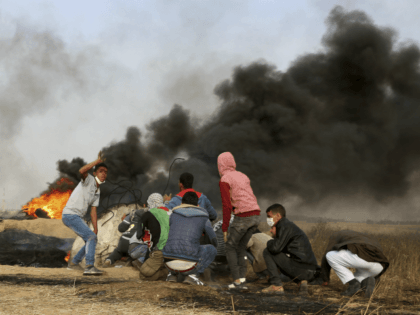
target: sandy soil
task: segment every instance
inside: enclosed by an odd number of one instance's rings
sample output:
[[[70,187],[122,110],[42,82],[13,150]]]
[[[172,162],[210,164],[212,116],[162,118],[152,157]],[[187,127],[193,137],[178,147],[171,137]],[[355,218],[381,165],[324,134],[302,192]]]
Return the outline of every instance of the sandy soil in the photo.
[[[39,234],[61,238],[76,238],[77,236],[74,232],[63,224],[61,220],[53,219],[46,219],[38,218],[34,220],[3,220],[0,224],[0,232],[9,229],[17,229],[26,230],[32,233]]]

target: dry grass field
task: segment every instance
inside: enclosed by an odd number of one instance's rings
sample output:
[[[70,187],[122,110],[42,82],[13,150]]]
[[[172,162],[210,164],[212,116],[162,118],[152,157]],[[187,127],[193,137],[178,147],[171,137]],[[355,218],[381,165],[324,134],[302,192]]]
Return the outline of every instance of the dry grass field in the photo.
[[[389,270],[382,276],[371,300],[365,299],[362,294],[349,298],[340,297],[340,292],[345,288],[333,272],[330,285],[326,287],[310,286],[309,297],[300,297],[297,292],[297,286],[293,283],[285,283],[286,296],[282,297],[263,295],[260,290],[268,284],[251,283],[249,291],[232,293],[225,290],[222,286],[230,281],[228,277],[217,277],[217,282],[205,287],[195,287],[176,283],[156,282],[143,282],[138,279],[138,273],[131,267],[106,269],[106,274],[101,277],[83,277],[77,272],[65,269],[31,268],[12,266],[0,266],[0,314],[154,314],[233,314],[232,301],[238,314],[420,314],[420,235],[418,226],[385,226],[344,223],[323,223],[313,224],[302,222],[296,222],[309,236],[319,263],[332,231],[339,229],[351,229],[367,233],[379,240],[391,264]],[[254,276],[251,267],[248,279]]]
[[[315,254],[319,262],[325,250],[329,237],[335,230],[350,229],[366,233],[377,239],[383,248],[384,253],[390,261],[390,266],[386,273],[382,276],[379,284],[378,284],[371,301],[363,301],[363,298],[356,296],[350,303],[360,303],[369,308],[365,314],[383,314],[393,313],[408,314],[420,314],[420,236],[419,227],[413,226],[387,226],[360,224],[343,223],[339,224],[323,223],[318,223],[308,229],[308,226],[301,225],[302,229],[306,230],[307,234],[310,238]],[[321,291],[317,290],[319,294],[320,298],[327,295],[330,290],[340,290],[344,288],[334,272],[332,272],[332,280],[330,286]],[[337,297],[336,291],[333,296]]]

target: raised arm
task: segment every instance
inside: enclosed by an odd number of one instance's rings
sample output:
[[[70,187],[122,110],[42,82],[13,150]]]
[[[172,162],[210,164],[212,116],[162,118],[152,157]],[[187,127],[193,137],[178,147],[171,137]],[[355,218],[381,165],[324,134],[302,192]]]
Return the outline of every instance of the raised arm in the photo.
[[[100,151],[98,154],[98,158],[94,161],[90,163],[85,165],[81,168],[79,170],[80,175],[81,174],[83,182],[86,179],[88,172],[91,169],[95,166],[103,162],[105,162],[106,159],[103,157],[103,153]]]

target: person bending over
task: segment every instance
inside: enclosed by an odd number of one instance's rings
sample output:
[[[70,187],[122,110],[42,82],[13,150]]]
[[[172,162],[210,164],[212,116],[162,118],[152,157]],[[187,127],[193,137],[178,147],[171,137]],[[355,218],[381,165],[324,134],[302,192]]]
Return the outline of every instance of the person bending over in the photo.
[[[361,233],[349,230],[345,230],[336,232],[331,236],[321,263],[321,274],[325,285],[328,285],[330,278],[330,270],[333,269],[343,284],[349,283],[347,290],[341,293],[346,296],[351,296],[361,289],[365,290],[365,297],[369,298],[372,294],[376,283],[375,278],[378,279],[386,271],[389,266],[389,262],[383,253],[380,245],[377,241],[366,235]],[[354,274],[347,268],[353,268],[357,271]]]
[[[173,208],[173,212],[170,218],[170,228],[168,240],[163,250],[163,254],[165,258],[165,264],[169,271],[167,281],[174,282],[183,282],[188,284],[203,285],[199,278],[199,274],[202,274],[207,267],[212,263],[217,253],[217,239],[210,222],[208,214],[198,206],[198,197],[196,193],[192,192],[188,192],[183,196],[181,205]],[[203,233],[207,234],[213,245],[200,245],[200,239]]]
[[[212,206],[210,201],[205,195],[201,193],[196,191],[192,188],[193,184],[194,178],[192,174],[186,172],[181,175],[179,179],[179,184],[178,182],[180,192],[176,195],[167,203],[167,208],[172,209],[181,204],[183,196],[188,192],[193,192],[197,194],[198,198],[198,206],[199,206],[207,211],[210,220],[212,221],[217,219],[217,213]],[[165,198],[169,199],[170,197],[165,195]]]
[[[320,270],[307,235],[298,227],[286,218],[286,210],[281,204],[273,204],[266,210],[267,216],[267,223],[272,227],[271,231],[275,238],[267,242],[267,247],[263,253],[264,259],[266,263],[270,279],[271,286],[263,290],[264,293],[274,293],[283,294],[284,290],[278,269],[285,275],[292,279],[299,284],[301,293],[307,293],[307,283],[319,277]]]
[[[145,236],[147,232],[150,233],[150,252],[149,256],[139,268],[140,272],[140,279],[152,281],[156,280],[167,275],[167,271],[163,264],[163,259],[162,250],[165,246],[168,239],[169,227],[169,210],[163,206],[163,197],[157,193],[149,195],[147,202],[149,209],[137,219],[139,221],[136,234],[139,240]]]
[[[267,267],[264,258],[263,253],[267,246],[267,242],[273,238],[264,233],[254,233],[251,237],[247,245],[247,250],[251,253],[253,258],[252,263],[253,270],[260,280],[265,280],[268,274]]]
[[[107,177],[108,167],[103,163],[105,160],[100,151],[96,160],[82,167],[79,171],[81,175],[82,179],[73,191],[62,213],[62,222],[84,240],[85,244],[68,264],[68,269],[74,269],[81,270],[80,262],[86,255],[86,266],[83,275],[99,275],[103,273],[94,266],[95,260],[95,253],[98,229],[97,224],[97,206],[99,205],[100,191],[100,184],[104,183]],[[91,205],[91,210],[90,215],[93,226],[93,233],[83,219],[88,210]],[[94,167],[93,176],[87,172]]]
[[[219,183],[223,207],[223,220],[222,229],[226,246],[226,257],[234,282],[228,286],[229,289],[240,288],[244,288],[242,284],[246,281],[247,262],[245,258],[246,254],[246,247],[254,231],[256,230],[260,220],[260,209],[250,184],[250,179],[244,174],[236,170],[236,164],[233,155],[229,152],[224,152],[217,157],[218,168],[221,179]],[[235,216],[228,233],[229,224],[232,211]]]

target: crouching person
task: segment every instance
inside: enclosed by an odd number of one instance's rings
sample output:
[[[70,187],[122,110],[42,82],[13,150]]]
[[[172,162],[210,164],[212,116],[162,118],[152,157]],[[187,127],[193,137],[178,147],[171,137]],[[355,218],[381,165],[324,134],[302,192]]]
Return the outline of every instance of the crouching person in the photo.
[[[165,264],[169,271],[167,281],[174,282],[183,282],[188,284],[203,285],[198,276],[212,263],[217,253],[217,240],[209,219],[209,214],[203,209],[198,206],[198,197],[196,193],[192,192],[186,192],[183,197],[181,205],[172,209],[173,212],[170,218],[170,228],[168,240],[163,250],[163,254],[165,258]],[[213,245],[200,245],[200,239],[203,233],[207,234],[212,244]]]
[[[164,268],[162,251],[168,239],[169,229],[169,210],[163,206],[163,198],[158,192],[150,195],[147,201],[148,207],[151,208],[138,218],[137,238],[142,239],[148,230],[150,234],[150,252],[144,263],[140,265],[137,263],[136,267],[138,267],[140,271],[140,279],[144,280],[153,281],[166,277],[167,273],[165,266]],[[132,256],[134,253],[130,253]]]
[[[131,213],[123,217],[121,222],[118,227],[118,231],[123,234],[122,235],[117,246],[111,254],[107,258],[105,261],[105,265],[106,267],[110,266],[123,257],[132,255],[129,255],[130,249],[132,249],[140,245],[147,247],[146,243],[142,240],[137,239],[138,220],[144,212],[144,210],[136,210]],[[133,264],[135,265],[136,261],[134,259]],[[136,259],[140,257],[138,257],[131,258]]]
[[[247,250],[251,253],[252,257],[247,254],[248,258],[252,258],[250,260],[252,264],[253,270],[257,276],[259,280],[265,280],[268,275],[267,266],[263,255],[264,251],[267,247],[267,242],[273,238],[264,233],[254,233],[251,237],[247,245]]]
[[[375,278],[378,279],[386,271],[389,266],[389,262],[383,253],[380,244],[373,239],[361,233],[347,230],[335,232],[330,238],[327,249],[322,259],[321,268],[321,274],[325,285],[328,285],[330,278],[330,270],[333,269],[343,284],[349,283],[348,288],[341,294],[347,296],[352,296],[361,289],[365,290],[365,297],[369,298],[372,294],[376,283]],[[357,271],[354,274],[347,268],[353,268]]]
[[[264,293],[272,293],[283,294],[284,290],[278,269],[285,275],[294,280],[294,282],[299,284],[301,293],[307,293],[307,283],[313,280],[319,276],[320,270],[307,235],[298,227],[286,218],[286,210],[281,204],[274,204],[267,209],[267,223],[272,227],[271,231],[274,235],[274,239],[267,241],[267,247],[263,253],[264,259],[266,263],[270,279],[271,286],[263,290]]]

